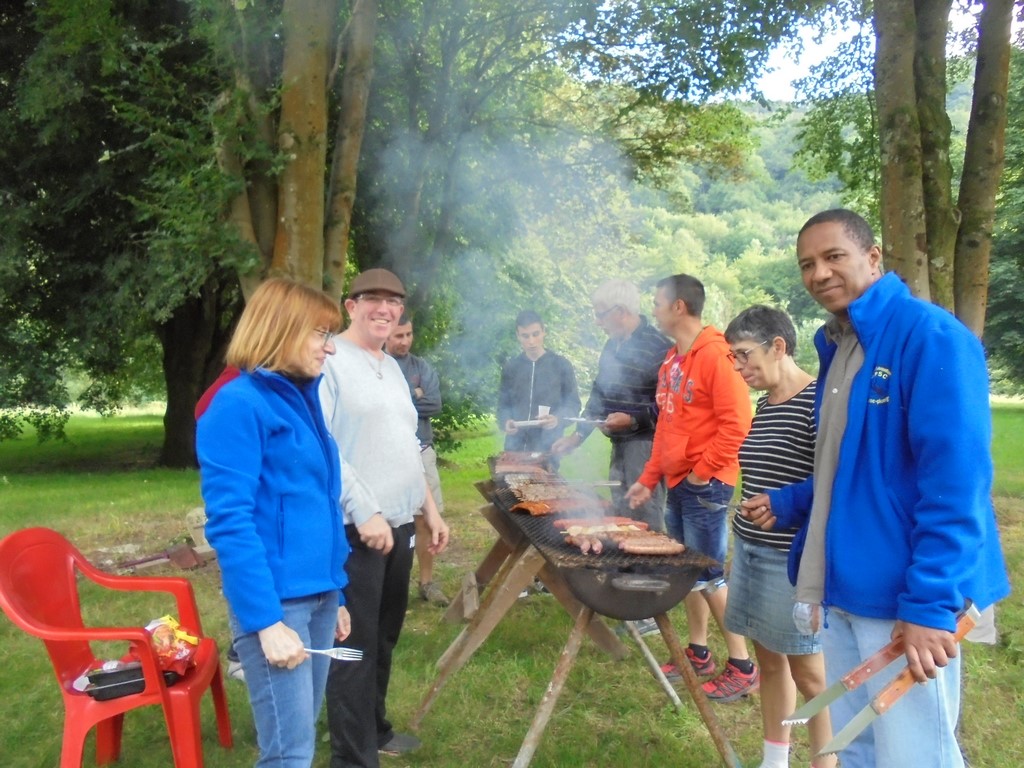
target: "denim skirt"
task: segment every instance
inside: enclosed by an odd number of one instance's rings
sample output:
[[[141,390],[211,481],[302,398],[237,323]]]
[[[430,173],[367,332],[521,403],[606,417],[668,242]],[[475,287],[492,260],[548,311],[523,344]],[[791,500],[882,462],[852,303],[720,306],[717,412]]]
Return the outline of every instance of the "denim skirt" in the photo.
[[[795,598],[795,587],[788,581],[787,570],[788,552],[746,540],[734,535],[733,557],[728,583],[729,588],[725,618],[726,628],[730,631],[750,638],[769,650],[788,655],[802,655],[821,652],[820,634],[809,635],[801,634],[795,626],[792,615]]]

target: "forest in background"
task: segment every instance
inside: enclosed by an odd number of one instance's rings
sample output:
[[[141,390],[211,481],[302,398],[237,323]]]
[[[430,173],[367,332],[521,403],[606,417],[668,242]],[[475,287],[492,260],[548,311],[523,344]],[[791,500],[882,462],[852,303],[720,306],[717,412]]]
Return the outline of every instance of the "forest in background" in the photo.
[[[730,3],[455,2],[449,5],[364,0],[312,3],[336,11],[336,47],[297,0],[112,2],[99,13],[88,1],[11,4],[0,12],[0,34],[8,54],[0,64],[0,193],[5,209],[0,238],[0,439],[17,435],[26,421],[43,436],[59,435],[69,401],[109,414],[125,403],[161,398],[167,403],[164,463],[184,467],[192,458],[192,404],[221,366],[222,351],[247,290],[264,275],[326,269],[323,286],[335,295],[358,268],[389,266],[406,280],[418,332],[417,351],[435,362],[441,372],[447,406],[442,432],[492,411],[499,364],[516,351],[511,320],[522,307],[538,308],[549,322],[551,346],[573,360],[585,391],[603,339],[592,323],[588,293],[607,277],[630,277],[647,293],[656,279],[682,270],[699,276],[708,287],[707,321],[720,326],[752,302],[785,306],[801,328],[801,364],[815,368],[808,337],[822,317],[801,288],[793,263],[793,237],[813,212],[846,201],[871,217],[878,206],[878,140],[870,92],[818,97],[795,109],[738,99],[774,45],[823,8],[845,7],[863,31],[871,11],[855,2]],[[1016,324],[1021,249],[998,250],[1015,232],[1021,100],[1012,86],[1003,207],[992,274],[998,274],[986,336],[1000,388],[1021,380]],[[288,39],[314,41],[325,82],[279,80],[297,67]],[[336,126],[310,110],[313,142],[297,141],[295,97],[342,116]],[[955,91],[947,110],[956,125],[949,157],[958,164],[971,98]],[[299,164],[325,185],[312,194],[294,175]],[[971,61],[950,64],[967,81]],[[842,120],[816,109],[842,105]],[[831,77],[812,70],[807,77],[828,85]]]

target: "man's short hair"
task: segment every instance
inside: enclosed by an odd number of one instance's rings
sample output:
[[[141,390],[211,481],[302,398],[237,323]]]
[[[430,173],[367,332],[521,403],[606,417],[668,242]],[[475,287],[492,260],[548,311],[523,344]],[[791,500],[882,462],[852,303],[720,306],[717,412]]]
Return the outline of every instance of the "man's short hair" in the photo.
[[[866,251],[876,244],[875,235],[870,225],[863,217],[851,210],[839,208],[819,212],[806,221],[798,233],[798,239],[808,229],[819,224],[832,223],[840,223],[847,235],[856,243]]]
[[[515,324],[517,328],[524,328],[534,324],[540,324],[543,329],[544,325],[542,318],[536,311],[530,310],[523,310],[516,316]]]
[[[629,314],[638,315],[640,311],[640,293],[635,284],[623,279],[611,279],[599,286],[591,295],[592,305],[602,305],[608,309],[618,306]]]
[[[395,325],[402,325],[409,324],[412,322],[411,318],[406,311],[403,311],[397,324]]]
[[[732,344],[738,341],[749,340],[764,344],[779,336],[784,340],[786,353],[791,356],[795,354],[797,342],[796,330],[789,316],[781,310],[764,305],[754,305],[744,310],[731,321],[725,330],[724,335],[728,343]]]
[[[677,300],[682,300],[685,304],[690,315],[699,318],[702,313],[705,302],[705,290],[703,285],[697,278],[681,273],[659,280],[656,287],[665,290],[671,302]]]

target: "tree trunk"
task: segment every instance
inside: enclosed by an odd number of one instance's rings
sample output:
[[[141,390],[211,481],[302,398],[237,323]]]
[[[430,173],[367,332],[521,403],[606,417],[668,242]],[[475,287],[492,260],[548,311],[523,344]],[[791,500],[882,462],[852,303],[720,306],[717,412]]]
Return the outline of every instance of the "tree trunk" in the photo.
[[[335,0],[285,0],[282,10],[284,49],[278,147],[285,159],[278,187],[278,223],[271,267],[271,274],[285,275],[311,286],[321,287],[323,283],[324,217],[325,205],[323,177],[326,160],[327,130],[327,99],[326,87],[334,33],[338,15]]]
[[[1008,79],[1013,0],[987,0],[979,16],[979,38],[972,107],[967,134],[963,176],[961,181],[958,204],[963,216],[956,243],[955,268],[955,313],[979,338],[983,333],[988,294],[989,265],[995,212],[995,199],[1003,167],[1007,110],[1006,99]]]
[[[914,86],[914,58],[916,27],[913,0],[889,0],[874,4],[874,24],[877,43],[875,66],[875,87],[879,121],[882,177],[881,196],[881,215],[885,268],[899,272],[914,294],[926,300],[930,299],[928,277],[926,224],[924,207],[921,138]]]
[[[223,367],[223,355],[233,322],[225,323],[225,319],[236,318],[241,308],[236,287],[224,285],[212,277],[204,285],[198,297],[189,300],[176,309],[169,320],[158,327],[157,333],[163,347],[163,367],[167,390],[166,409],[164,415],[164,439],[160,456],[160,465],[178,468],[196,467],[194,407],[208,382],[210,370],[220,371]]]
[[[952,170],[949,153],[950,147],[951,124],[946,109],[946,33],[952,0],[916,0],[915,7],[917,26],[914,72],[918,114],[921,128],[922,174],[927,238],[928,273],[932,302],[953,310],[953,259],[959,216],[952,199]]]
[[[344,289],[344,280],[356,188],[360,150],[364,133],[368,99],[373,73],[373,49],[376,33],[378,0],[354,0],[346,41],[346,58],[341,87],[340,112],[335,142],[328,197],[329,217],[325,234],[323,267],[325,291],[339,301]]]

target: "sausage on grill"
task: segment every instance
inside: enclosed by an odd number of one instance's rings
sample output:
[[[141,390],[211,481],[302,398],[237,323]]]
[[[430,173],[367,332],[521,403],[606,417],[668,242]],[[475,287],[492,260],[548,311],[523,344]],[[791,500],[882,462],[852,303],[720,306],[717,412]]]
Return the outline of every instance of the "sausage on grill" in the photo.
[[[629,537],[619,542],[619,549],[629,554],[646,555],[673,555],[680,554],[685,551],[685,545],[665,535],[652,535],[645,537]]]

